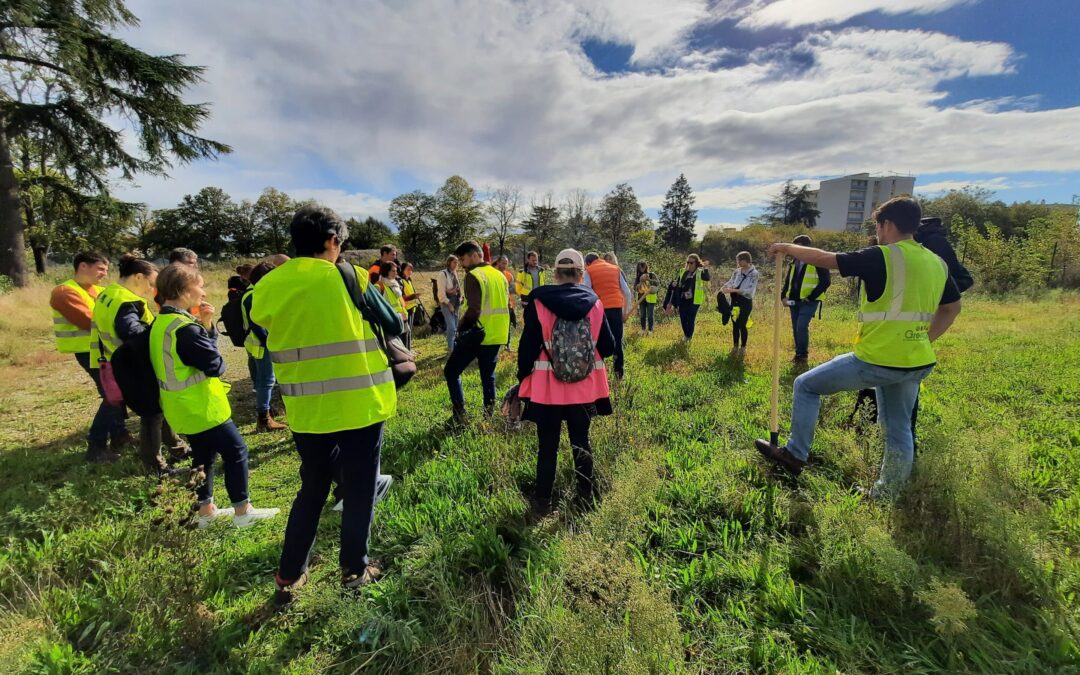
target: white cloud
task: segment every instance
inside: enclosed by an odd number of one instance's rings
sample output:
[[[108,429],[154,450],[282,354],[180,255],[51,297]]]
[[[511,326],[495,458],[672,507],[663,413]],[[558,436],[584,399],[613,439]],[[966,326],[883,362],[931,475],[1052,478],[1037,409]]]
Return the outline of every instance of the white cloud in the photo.
[[[791,45],[741,52],[740,66],[717,68],[730,51],[690,51],[684,40],[706,13],[704,0],[663,3],[604,0],[458,0],[454,2],[322,0],[300,4],[278,0],[194,0],[184,3],[131,2],[143,25],[129,39],[157,53],[188,53],[188,62],[208,65],[206,80],[188,98],[213,102],[213,114],[203,133],[234,145],[235,153],[225,162],[178,169],[176,183],[150,182],[123,195],[162,207],[205,184],[219,185],[237,196],[255,194],[268,184],[306,187],[294,196],[330,188],[341,191],[326,196],[352,208],[377,208],[397,191],[435,187],[451,174],[462,174],[475,186],[515,183],[528,192],[580,187],[601,195],[621,180],[631,182],[640,195],[660,195],[681,171],[694,186],[720,186],[699,192],[699,205],[748,205],[785,177],[838,175],[884,164],[908,173],[999,173],[1080,170],[1080,108],[1034,111],[986,106],[941,106],[949,79],[1014,73],[1018,57],[1006,43],[966,41],[936,32],[853,29],[813,33]],[[586,36],[633,44],[635,59],[650,69],[611,75],[598,74],[579,46]]]
[[[888,14],[916,13],[925,14],[940,12],[958,5],[975,2],[979,0],[777,0],[769,3],[761,2],[755,3],[740,23],[741,27],[756,29],[777,26],[790,28],[811,25],[837,24],[866,13],[878,11]]]
[[[931,195],[938,194],[952,190],[960,190],[967,187],[975,187],[996,190],[1006,189],[1013,187],[1005,175],[988,179],[964,180],[944,180],[916,186],[916,194]]]

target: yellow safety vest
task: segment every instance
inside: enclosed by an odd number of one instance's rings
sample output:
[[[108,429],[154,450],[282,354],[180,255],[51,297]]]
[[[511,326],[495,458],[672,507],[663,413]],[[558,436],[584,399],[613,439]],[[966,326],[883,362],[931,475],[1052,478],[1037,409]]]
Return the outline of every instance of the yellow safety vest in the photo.
[[[929,325],[939,305],[948,277],[946,265],[938,256],[913,240],[905,240],[886,246],[879,246],[885,256],[886,282],[882,295],[872,302],[867,301],[865,283],[861,290],[861,304],[858,319],[861,324],[854,351],[856,357],[868,363],[890,367],[913,368],[931,365],[937,360],[928,335]]]
[[[807,299],[814,290],[819,282],[819,275],[818,270],[815,265],[806,264],[802,281],[798,297],[801,300]],[[796,265],[794,263],[789,267],[788,274],[788,297],[790,298]],[[821,301],[825,301],[825,295],[823,294],[815,300]]]
[[[154,316],[145,300],[118,283],[113,283],[99,293],[93,310],[90,341],[90,368],[99,368],[99,360],[111,361],[112,353],[124,343],[115,333],[115,321],[120,307],[125,303],[138,302],[142,304],[142,312],[141,321],[149,325],[154,321]]]
[[[481,308],[479,321],[485,332],[485,336],[482,345],[506,345],[509,337],[510,320],[509,316],[508,287],[505,276],[502,272],[489,265],[480,265],[467,272],[479,283],[481,290]],[[466,300],[462,307],[463,316],[468,309]]]
[[[533,288],[533,275],[524,268],[517,273],[517,294],[523,298],[527,298]],[[547,285],[550,283],[546,269],[540,267],[538,271],[539,285]]]
[[[402,285],[403,291],[403,295],[406,296],[415,295],[415,290],[412,281],[408,279],[401,278],[399,281]],[[404,307],[406,311],[410,310],[419,304],[419,300],[415,298],[411,300],[404,300]]]
[[[53,309],[53,328],[58,351],[65,354],[85,353],[90,351],[91,331],[82,329],[71,323],[59,312]],[[61,284],[75,290],[83,300],[92,315],[95,305],[95,298],[72,279]],[[104,287],[94,285],[93,287],[99,295]]]
[[[196,434],[216,427],[230,419],[231,411],[227,396],[228,386],[217,377],[210,377],[200,370],[183,363],[177,352],[176,331],[188,325],[200,325],[192,317],[182,314],[161,314],[153,323],[150,334],[150,358],[159,388],[161,408],[168,423],[179,434]]]
[[[326,433],[363,428],[390,418],[394,414],[397,400],[392,373],[371,327],[360,315],[348,293],[339,271],[333,263],[313,257],[297,257],[281,265],[254,286],[251,320],[268,330],[267,347],[270,351],[291,429],[301,433]],[[370,284],[365,270],[357,269],[360,291],[364,293]]]
[[[241,301],[241,310],[243,322],[243,326],[246,333],[244,345],[246,351],[256,360],[261,360],[265,355],[266,347],[255,333],[251,329],[251,321],[247,307],[246,302],[253,292],[254,285],[243,294]]]
[[[693,305],[700,305],[704,302],[705,294],[705,290],[704,283],[702,279],[702,272],[700,267],[695,273],[695,287],[693,299]]]
[[[393,310],[396,313],[400,315],[406,313],[406,311],[402,303],[402,298],[397,295],[388,283],[382,283],[381,294]]]

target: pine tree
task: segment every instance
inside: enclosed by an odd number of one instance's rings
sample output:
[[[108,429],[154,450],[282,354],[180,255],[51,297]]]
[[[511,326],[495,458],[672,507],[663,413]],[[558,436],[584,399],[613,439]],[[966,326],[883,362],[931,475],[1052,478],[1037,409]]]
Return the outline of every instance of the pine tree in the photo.
[[[659,226],[657,230],[658,237],[668,247],[681,251],[688,250],[693,239],[697,216],[697,210],[693,208],[695,200],[692,190],[684,175],[680,174],[666,194],[665,199],[659,214]]]
[[[533,202],[529,218],[522,222],[523,231],[530,239],[532,248],[538,252],[541,259],[545,261],[547,253],[555,253],[558,249],[554,251],[549,250],[559,232],[561,215],[554,203],[552,195],[549,193],[538,202]]]
[[[21,212],[21,192],[30,186],[18,182],[13,169],[13,146],[29,136],[49,147],[51,168],[61,171],[71,183],[71,198],[85,200],[108,193],[108,180],[114,172],[127,180],[138,174],[164,175],[175,160],[184,163],[231,151],[227,145],[195,135],[209,111],[206,105],[185,103],[180,96],[186,88],[200,81],[204,68],[185,64],[179,55],[154,56],[141,51],[110,34],[111,30],[138,25],[138,21],[121,0],[10,0],[0,5],[0,60],[13,85],[0,90],[0,271],[20,287],[28,283],[24,255],[26,223]],[[128,118],[139,144],[139,154],[130,153],[124,142],[124,131],[112,128],[104,119]],[[45,82],[51,83],[53,96],[46,102],[32,93],[45,90]],[[24,87],[29,96],[15,95],[15,87]]]
[[[610,244],[616,254],[625,249],[631,234],[648,228],[650,223],[638,201],[632,187],[625,183],[621,183],[605,196],[598,212],[598,232],[602,235],[605,245]]]
[[[809,186],[795,187],[792,181],[788,179],[783,185],[780,192],[770,200],[763,215],[763,221],[771,226],[802,224],[810,228],[815,227],[817,219],[821,212],[814,208],[811,200]]]

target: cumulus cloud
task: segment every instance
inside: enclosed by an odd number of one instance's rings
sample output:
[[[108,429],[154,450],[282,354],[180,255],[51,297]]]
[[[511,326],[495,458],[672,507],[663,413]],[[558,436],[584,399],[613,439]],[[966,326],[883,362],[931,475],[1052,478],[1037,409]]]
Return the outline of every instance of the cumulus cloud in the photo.
[[[698,188],[718,187],[717,201],[730,201],[747,187],[724,188],[729,183],[773,185],[787,176],[827,176],[887,166],[903,172],[999,172],[1080,169],[1080,108],[1034,111],[985,105],[941,106],[950,79],[1015,73],[1019,57],[1007,43],[966,41],[936,32],[851,29],[811,33],[788,44],[745,51],[733,61],[729,50],[690,49],[685,36],[712,11],[706,1],[676,0],[666,3],[613,0],[461,0],[433,3],[416,0],[321,0],[300,4],[278,0],[193,0],[183,3],[131,2],[143,25],[127,37],[139,46],[158,53],[187,53],[189,62],[208,65],[206,80],[189,98],[213,102],[213,115],[203,132],[233,145],[237,152],[216,169],[204,163],[175,172],[184,187],[202,177],[231,191],[256,194],[263,187],[254,174],[279,187],[300,186],[297,197],[319,189],[344,187],[339,197],[354,206],[375,209],[399,191],[438,186],[449,174],[462,174],[475,186],[514,183],[528,190],[580,188],[602,194],[617,182],[630,181],[641,195],[661,194],[680,171]],[[591,37],[633,45],[635,62],[648,66],[615,75],[598,73],[583,51],[581,41]],[[123,196],[165,206],[183,194],[177,188],[167,203],[154,202],[171,184],[145,185]]]
[[[963,4],[968,4],[979,0],[777,0],[772,2],[757,2],[750,7],[739,25],[746,28],[757,29],[777,26],[789,28],[812,25],[837,24],[866,13],[878,11],[888,14],[916,13],[925,14],[939,12]]]

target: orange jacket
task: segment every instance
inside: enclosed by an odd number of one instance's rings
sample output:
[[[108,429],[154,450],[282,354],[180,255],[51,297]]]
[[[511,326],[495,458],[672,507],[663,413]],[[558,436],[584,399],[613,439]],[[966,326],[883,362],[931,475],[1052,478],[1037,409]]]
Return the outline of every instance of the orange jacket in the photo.
[[[85,303],[80,295],[72,287],[62,284],[53,289],[50,298],[50,306],[64,317],[67,321],[76,326],[81,330],[90,330],[92,313],[90,309]],[[94,284],[88,288],[83,288],[91,297],[96,299],[99,290]]]
[[[588,266],[588,270],[593,290],[601,300],[605,310],[612,309],[622,309],[626,307],[626,300],[620,284],[621,274],[619,267],[602,259],[598,259]]]

